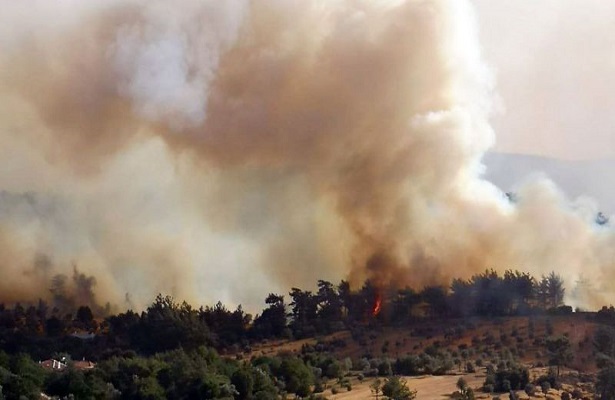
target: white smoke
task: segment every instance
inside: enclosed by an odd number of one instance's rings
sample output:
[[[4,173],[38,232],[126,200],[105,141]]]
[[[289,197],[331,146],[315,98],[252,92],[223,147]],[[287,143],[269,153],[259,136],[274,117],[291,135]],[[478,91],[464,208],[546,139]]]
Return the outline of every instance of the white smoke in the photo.
[[[184,1],[180,7],[167,1],[144,2],[140,8],[137,20],[118,27],[115,42],[109,50],[120,79],[120,93],[130,98],[139,114],[152,121],[169,123],[176,128],[181,128],[185,125],[198,126],[204,122],[211,81],[215,78],[221,55],[235,42],[248,5],[246,0],[220,1]]]
[[[73,263],[98,279],[97,295],[120,304],[126,291],[140,307],[161,291],[194,301],[258,304],[268,292],[313,285],[316,280],[350,278],[355,285],[370,277],[380,283],[420,285],[446,282],[452,277],[465,277],[488,268],[517,268],[541,274],[556,270],[572,283],[581,274],[593,283],[609,282],[613,259],[613,230],[592,224],[595,208],[587,204],[571,205],[548,180],[538,180],[519,187],[514,205],[499,189],[482,179],[481,157],[495,142],[489,120],[493,107],[494,78],[482,58],[475,17],[469,2],[456,0],[407,1],[236,1],[188,2],[180,6],[161,1],[66,3],[56,11],[41,3],[27,10],[16,4],[0,21],[7,35],[0,58],[0,191],[0,247],[0,269],[12,277],[0,286],[7,298],[36,297],[45,291],[44,279],[32,280],[29,266],[42,253],[51,260],[55,272],[68,272]]]

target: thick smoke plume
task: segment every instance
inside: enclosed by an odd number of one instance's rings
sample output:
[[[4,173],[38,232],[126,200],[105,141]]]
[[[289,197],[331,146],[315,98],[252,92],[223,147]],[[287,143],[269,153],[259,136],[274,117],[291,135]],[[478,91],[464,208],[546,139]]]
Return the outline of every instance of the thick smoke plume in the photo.
[[[549,181],[535,181],[519,187],[514,205],[500,190],[480,178],[482,154],[495,142],[488,120],[491,111],[493,80],[481,57],[473,12],[468,2],[456,0],[396,1],[207,0],[182,2],[181,6],[164,1],[29,3],[4,2],[0,25],[0,190],[0,291],[6,300],[51,296],[50,283],[39,276],[95,276],[97,299],[122,304],[126,292],[139,308],[161,291],[194,301],[220,300],[255,305],[274,287],[284,290],[290,285],[312,285],[318,278],[362,280],[417,286],[442,283],[489,268],[518,268],[540,274],[555,270],[571,283],[583,276],[584,282],[606,285],[613,272],[615,242],[612,229],[594,226],[595,206],[569,203]],[[585,305],[596,305],[610,298],[584,298]],[[594,289],[608,297],[612,289],[602,285]],[[48,270],[42,275],[36,261],[43,259]]]

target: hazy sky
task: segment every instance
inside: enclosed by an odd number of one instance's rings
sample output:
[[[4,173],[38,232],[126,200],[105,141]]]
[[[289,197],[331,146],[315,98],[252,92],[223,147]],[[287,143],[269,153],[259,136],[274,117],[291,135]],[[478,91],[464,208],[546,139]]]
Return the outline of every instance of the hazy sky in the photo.
[[[479,20],[481,40],[485,57],[494,69],[497,81],[497,91],[501,99],[502,111],[492,119],[497,138],[495,149],[499,151],[532,154],[571,159],[611,158],[615,156],[615,28],[615,3],[601,0],[474,0]]]

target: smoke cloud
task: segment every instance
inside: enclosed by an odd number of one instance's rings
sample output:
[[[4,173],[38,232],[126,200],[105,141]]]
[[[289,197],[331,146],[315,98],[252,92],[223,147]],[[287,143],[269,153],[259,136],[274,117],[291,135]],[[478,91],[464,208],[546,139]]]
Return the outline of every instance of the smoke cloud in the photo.
[[[496,187],[482,179],[481,157],[495,142],[488,119],[493,105],[493,76],[482,60],[474,14],[468,2],[455,0],[412,1],[354,0],[332,2],[288,0],[189,1],[179,7],[163,1],[97,2],[66,1],[51,9],[43,1],[25,5],[4,2],[7,12],[0,16],[0,190],[0,291],[6,301],[52,296],[49,277],[61,274],[95,292],[97,300],[141,308],[160,291],[193,301],[221,301],[257,306],[268,291],[286,291],[290,285],[311,286],[318,279],[348,278],[356,285],[369,278],[380,284],[417,285],[446,283],[451,277],[465,277],[488,268],[518,268],[540,274],[555,270],[571,283],[583,276],[583,282],[608,282],[613,272],[614,231],[594,225],[595,205],[570,203],[549,180],[535,180],[520,186],[514,204]],[[587,306],[611,299],[612,287],[595,287],[602,295]],[[130,293],[131,304],[124,304],[125,294]]]
[[[498,78],[498,90],[504,112],[494,115],[492,122],[498,138],[495,148],[499,152],[530,154],[570,160],[580,160],[613,158],[615,146],[615,118],[609,110],[615,99],[615,78],[612,73],[615,44],[610,38],[615,14],[615,4],[598,0],[589,0],[580,4],[574,0],[546,0],[539,3],[529,0],[505,0],[497,2],[486,0],[472,0],[476,7],[481,29],[480,38],[485,57],[493,67]]]

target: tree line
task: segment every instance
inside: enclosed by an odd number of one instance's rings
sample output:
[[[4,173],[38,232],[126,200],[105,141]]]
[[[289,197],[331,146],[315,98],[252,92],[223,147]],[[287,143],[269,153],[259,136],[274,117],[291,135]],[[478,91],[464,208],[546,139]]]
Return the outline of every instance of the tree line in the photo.
[[[64,337],[76,330],[98,333],[103,348],[133,349],[144,355],[180,347],[188,349],[206,345],[222,350],[238,350],[249,345],[251,341],[272,338],[301,338],[330,333],[363,324],[404,325],[421,319],[476,316],[487,317],[534,314],[572,311],[563,305],[565,290],[561,277],[554,273],[536,279],[527,273],[509,270],[502,275],[491,269],[466,279],[455,279],[449,287],[431,286],[418,290],[407,287],[399,289],[378,287],[371,281],[366,281],[359,289],[352,289],[348,281],[343,280],[337,285],[324,280],[318,280],[315,291],[292,288],[288,295],[288,303],[284,295],[271,293],[265,299],[266,307],[254,317],[239,307],[231,311],[219,301],[216,305],[196,308],[185,302],[179,303],[169,296],[159,295],[147,309],[139,313],[131,310],[101,319],[96,317],[88,306],[81,306],[73,313],[62,313],[56,308],[50,309],[44,301],[26,307],[18,303],[11,307],[0,304],[0,338],[6,351],[13,352],[25,351],[42,356],[59,343],[64,347],[69,339]],[[84,346],[91,352],[84,357],[101,356],[94,346]],[[377,315],[373,315],[376,299],[382,301],[382,311]]]
[[[554,272],[537,279],[527,273],[510,270],[501,275],[491,269],[467,279],[455,279],[450,287],[430,286],[418,290],[408,287],[399,289],[378,287],[371,281],[366,281],[361,288],[352,291],[349,282],[343,280],[337,285],[319,279],[316,292],[294,288],[289,293],[290,302],[286,305],[284,295],[270,294],[266,300],[267,307],[255,318],[251,328],[253,336],[261,338],[286,336],[305,337],[333,332],[356,324],[376,322],[384,324],[403,325],[420,319],[429,318],[480,316],[486,317],[539,314],[544,313],[570,312],[572,308],[564,306],[565,287],[562,278]],[[373,312],[376,299],[381,299],[383,311],[374,317]]]

